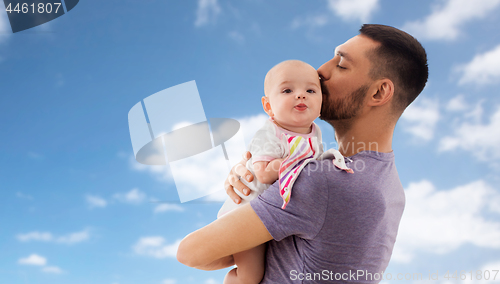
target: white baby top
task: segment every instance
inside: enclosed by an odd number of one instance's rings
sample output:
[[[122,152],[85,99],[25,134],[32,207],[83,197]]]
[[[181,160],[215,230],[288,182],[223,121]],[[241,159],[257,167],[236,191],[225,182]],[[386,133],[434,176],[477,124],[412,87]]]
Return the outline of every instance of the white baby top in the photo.
[[[293,132],[282,128],[276,125],[271,118],[265,122],[263,127],[256,132],[248,148],[252,155],[251,159],[247,161],[246,168],[255,176],[253,163],[261,161],[271,161],[275,159],[284,158],[289,155],[288,142],[285,134],[292,136],[301,136],[307,139],[311,138],[311,143],[315,153],[314,157],[319,157],[323,152],[322,138],[320,128],[313,122],[310,134],[302,134]],[[248,182],[243,179],[240,180],[251,189],[251,195],[245,196],[235,189],[235,191],[242,199],[241,204],[236,204],[229,197],[225,202],[219,211],[217,217],[219,218],[224,214],[254,199],[270,186],[270,184],[262,184],[255,177],[252,182]]]

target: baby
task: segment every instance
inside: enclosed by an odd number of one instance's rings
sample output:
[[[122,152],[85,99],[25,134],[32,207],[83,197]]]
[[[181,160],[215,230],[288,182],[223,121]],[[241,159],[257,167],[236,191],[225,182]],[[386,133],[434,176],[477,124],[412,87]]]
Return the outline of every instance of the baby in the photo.
[[[263,108],[270,118],[261,129],[257,131],[249,146],[252,157],[247,163],[246,167],[257,178],[251,183],[241,180],[252,190],[249,196],[240,195],[242,199],[241,204],[236,204],[230,199],[226,200],[218,214],[218,218],[222,218],[224,214],[250,201],[259,195],[279,178],[280,193],[283,198],[283,210],[290,201],[292,187],[301,170],[310,160],[318,158],[323,151],[320,128],[313,122],[320,114],[322,99],[321,87],[317,71],[309,64],[296,60],[289,60],[278,64],[271,69],[265,77],[264,88],[265,95],[262,99]],[[259,283],[264,275],[265,243],[259,246],[233,255],[237,267],[228,272],[223,283]],[[348,170],[342,158],[335,152],[335,157],[340,159],[340,163],[333,162],[340,168]]]

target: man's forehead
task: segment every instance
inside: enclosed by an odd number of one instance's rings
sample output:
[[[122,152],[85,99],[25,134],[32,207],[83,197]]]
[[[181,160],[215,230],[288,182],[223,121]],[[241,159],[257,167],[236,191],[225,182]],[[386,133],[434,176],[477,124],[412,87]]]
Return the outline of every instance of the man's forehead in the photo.
[[[350,50],[347,48],[343,47],[343,45],[340,45],[336,47],[334,53],[335,51],[335,55],[338,55],[342,57],[348,61],[355,61],[349,52],[345,50]]]
[[[367,51],[376,47],[378,43],[365,36],[358,35],[348,40],[344,43],[340,45],[335,48],[335,55],[339,55],[350,61],[357,61],[362,60],[365,56]]]

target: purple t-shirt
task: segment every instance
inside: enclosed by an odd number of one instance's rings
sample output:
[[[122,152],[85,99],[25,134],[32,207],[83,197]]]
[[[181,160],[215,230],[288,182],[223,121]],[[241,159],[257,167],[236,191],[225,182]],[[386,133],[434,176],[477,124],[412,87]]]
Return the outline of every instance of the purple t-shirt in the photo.
[[[356,173],[350,174],[340,170],[333,165],[331,160],[312,161],[303,170],[293,186],[290,202],[285,210],[281,209],[282,202],[277,181],[250,204],[274,239],[268,242],[265,273],[262,283],[330,283],[334,282],[375,283],[379,282],[391,256],[405,202],[404,191],[395,166],[394,154],[369,151],[364,151],[346,159],[347,165]]]

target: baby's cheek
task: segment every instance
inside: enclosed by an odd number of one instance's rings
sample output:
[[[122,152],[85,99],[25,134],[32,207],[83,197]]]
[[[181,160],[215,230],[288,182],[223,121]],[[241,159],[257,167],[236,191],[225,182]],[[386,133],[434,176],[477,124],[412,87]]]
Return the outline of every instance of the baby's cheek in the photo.
[[[320,113],[321,109],[322,102],[320,99],[319,102],[318,101],[316,105],[315,103],[315,109],[318,114]]]

